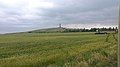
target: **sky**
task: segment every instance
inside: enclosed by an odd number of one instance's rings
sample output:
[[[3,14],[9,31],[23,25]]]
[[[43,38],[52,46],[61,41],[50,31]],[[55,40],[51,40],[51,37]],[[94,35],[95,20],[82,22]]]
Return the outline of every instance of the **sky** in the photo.
[[[70,28],[85,28],[102,27],[114,27],[118,26],[119,6],[119,0],[0,0],[0,33],[4,33],[19,32],[32,30],[46,28],[58,27],[59,24],[62,24],[63,27]]]

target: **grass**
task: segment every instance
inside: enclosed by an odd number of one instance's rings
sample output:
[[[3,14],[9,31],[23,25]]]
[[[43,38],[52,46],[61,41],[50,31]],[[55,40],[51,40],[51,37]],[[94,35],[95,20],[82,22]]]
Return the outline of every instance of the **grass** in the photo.
[[[117,42],[115,38],[117,38],[117,35],[113,35],[111,34],[110,33],[109,38],[107,38],[109,36],[105,35],[96,35],[93,33],[87,32],[89,33],[80,32],[82,33],[28,33],[12,34],[0,35],[0,67],[117,67]],[[108,40],[106,42],[106,37]]]

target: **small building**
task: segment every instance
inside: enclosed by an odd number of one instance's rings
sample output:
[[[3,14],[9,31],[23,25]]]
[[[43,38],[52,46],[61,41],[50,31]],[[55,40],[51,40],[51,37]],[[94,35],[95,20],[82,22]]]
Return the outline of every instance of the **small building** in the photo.
[[[100,29],[97,29],[95,34],[108,34],[108,32],[106,31],[100,31]]]

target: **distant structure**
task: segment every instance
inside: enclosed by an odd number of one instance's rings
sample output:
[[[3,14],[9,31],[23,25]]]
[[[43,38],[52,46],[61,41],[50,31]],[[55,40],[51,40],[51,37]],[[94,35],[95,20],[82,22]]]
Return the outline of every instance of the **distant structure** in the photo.
[[[118,33],[118,28],[116,26],[115,31],[115,33]]]
[[[95,34],[108,34],[107,31],[103,31],[98,28],[99,29],[97,29]]]
[[[62,28],[61,24],[59,24],[59,28]]]
[[[100,33],[100,32],[99,28],[97,31],[96,29],[96,33]]]

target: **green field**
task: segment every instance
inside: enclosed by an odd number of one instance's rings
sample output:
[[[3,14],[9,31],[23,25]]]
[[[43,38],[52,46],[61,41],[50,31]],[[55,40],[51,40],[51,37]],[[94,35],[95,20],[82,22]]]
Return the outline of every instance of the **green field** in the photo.
[[[115,33],[113,37],[113,34],[105,35],[104,34],[96,35],[93,33],[86,33],[82,32],[80,33],[28,33],[12,34],[0,35],[0,67],[117,67],[117,39],[116,41],[117,36]]]

